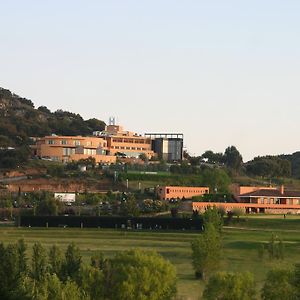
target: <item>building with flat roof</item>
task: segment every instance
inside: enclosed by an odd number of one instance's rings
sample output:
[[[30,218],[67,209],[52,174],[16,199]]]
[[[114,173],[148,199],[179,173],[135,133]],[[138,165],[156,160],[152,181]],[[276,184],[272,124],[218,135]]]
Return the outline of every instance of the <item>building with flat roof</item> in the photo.
[[[300,213],[300,192],[296,191],[285,191],[284,185],[278,188],[274,187],[242,187],[240,189],[243,193],[239,195],[238,199],[239,201],[235,203],[207,202],[193,202],[193,210],[197,210],[201,212],[205,211],[209,206],[213,206],[222,207],[228,212],[235,208],[241,209],[246,213],[260,213],[281,214],[285,214],[289,213],[298,214]]]
[[[186,199],[190,199],[195,196],[200,196],[205,194],[209,194],[209,188],[207,187],[196,187],[176,186],[163,186],[157,188],[157,192],[158,196],[161,200],[180,199],[184,198]]]
[[[51,135],[38,139],[36,143],[36,154],[41,158],[46,158],[51,160],[64,162],[77,161],[81,159],[85,159],[91,157],[95,158],[96,163],[115,163],[117,158],[113,155],[110,155],[108,149],[106,140],[102,138],[96,137],[68,136],[63,136]]]
[[[124,131],[123,127],[119,125],[111,124],[106,126],[105,130],[100,132],[98,131],[93,133],[94,136],[98,136],[102,138],[107,142],[107,146],[109,155],[123,154],[127,157],[138,158],[141,154],[145,154],[147,158],[151,159],[154,155],[154,151],[152,149],[151,139],[149,138],[130,131]]]
[[[167,161],[181,161],[183,157],[183,134],[179,133],[146,133],[145,136],[150,138],[152,142],[152,147],[153,151],[157,154],[158,158]]]

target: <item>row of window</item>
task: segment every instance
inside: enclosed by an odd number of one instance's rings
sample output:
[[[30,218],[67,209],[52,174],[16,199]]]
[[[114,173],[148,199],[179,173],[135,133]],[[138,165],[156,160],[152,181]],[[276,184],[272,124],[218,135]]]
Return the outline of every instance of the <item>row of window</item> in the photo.
[[[81,141],[80,140],[76,140],[72,141],[74,143],[68,143],[68,140],[61,140],[59,143],[62,145],[70,145],[79,146],[81,145]],[[55,143],[55,140],[47,140],[47,144],[52,145],[56,144]],[[102,143],[98,143],[97,147],[98,146],[106,147],[107,146],[106,142]],[[91,141],[87,141],[85,144],[85,146],[92,146],[93,143]]]
[[[287,205],[296,204],[300,204],[300,199],[297,199],[296,203],[292,200],[294,199],[284,199],[280,200],[280,198],[260,198],[259,200],[260,204],[289,204]],[[250,202],[251,204],[251,201]]]
[[[198,190],[187,190],[183,189],[185,190],[181,189],[167,189],[166,193],[176,192],[179,193],[199,193],[203,194],[208,193],[208,190],[202,190],[204,189]]]
[[[115,146],[110,147],[113,149],[129,150],[141,150],[146,151],[150,149],[145,148],[135,147],[131,147]]]
[[[127,139],[117,138],[113,138],[112,141],[116,143],[128,143],[145,144],[151,144],[151,141],[150,140],[138,139]]]

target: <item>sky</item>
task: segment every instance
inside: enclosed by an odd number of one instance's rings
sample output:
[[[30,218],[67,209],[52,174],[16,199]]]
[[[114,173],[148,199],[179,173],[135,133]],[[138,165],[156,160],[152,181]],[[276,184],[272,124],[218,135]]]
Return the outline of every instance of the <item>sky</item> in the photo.
[[[108,122],[109,116],[114,116],[126,129],[140,133],[151,132],[179,132],[184,134],[184,144],[190,154],[200,156],[206,149],[222,153],[228,145],[235,145],[246,161],[258,155],[292,153],[300,150],[299,128],[300,124],[300,0],[253,0],[249,1],[233,0],[187,0],[183,1],[169,0],[134,1],[118,0],[96,0],[78,1],[0,0],[0,86],[33,101],[37,107],[43,105],[52,110],[62,109],[81,114],[86,119],[94,117]]]

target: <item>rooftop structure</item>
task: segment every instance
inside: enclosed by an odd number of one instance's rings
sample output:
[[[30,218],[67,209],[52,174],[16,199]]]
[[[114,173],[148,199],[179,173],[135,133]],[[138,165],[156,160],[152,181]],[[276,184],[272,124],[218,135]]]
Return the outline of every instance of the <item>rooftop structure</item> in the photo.
[[[150,138],[152,141],[152,148],[159,158],[168,161],[178,161],[182,160],[183,154],[183,134],[181,133],[146,133],[145,136]]]

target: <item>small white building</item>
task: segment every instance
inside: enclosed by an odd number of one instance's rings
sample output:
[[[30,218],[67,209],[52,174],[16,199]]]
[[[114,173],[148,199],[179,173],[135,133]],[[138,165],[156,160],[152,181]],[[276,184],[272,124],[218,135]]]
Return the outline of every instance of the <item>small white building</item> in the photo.
[[[75,202],[76,198],[76,194],[74,193],[54,193],[54,197],[62,202],[67,203],[71,203]]]

